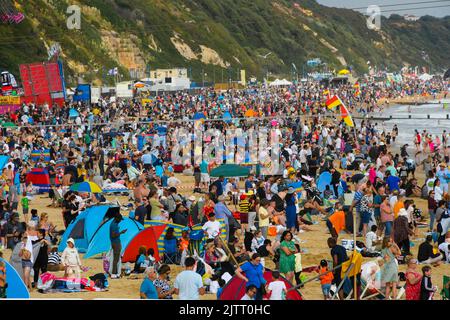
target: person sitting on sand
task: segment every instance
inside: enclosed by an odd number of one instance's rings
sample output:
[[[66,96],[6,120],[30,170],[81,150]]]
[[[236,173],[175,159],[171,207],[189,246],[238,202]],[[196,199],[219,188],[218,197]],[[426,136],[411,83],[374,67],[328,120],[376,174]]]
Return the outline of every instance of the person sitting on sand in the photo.
[[[434,253],[432,242],[433,240],[431,235],[427,235],[427,236],[424,242],[420,244],[418,252],[418,259],[419,263],[424,264],[431,264],[435,266],[439,265],[443,257],[442,254],[438,253]]]
[[[154,267],[148,267],[144,272],[146,276],[140,287],[140,298],[143,299],[158,299],[158,293],[156,288],[153,282],[157,279],[157,274]]]
[[[53,272],[61,271],[65,270],[65,266],[62,264],[61,257],[58,252],[58,248],[57,246],[52,246],[48,255],[48,259],[47,270]]]

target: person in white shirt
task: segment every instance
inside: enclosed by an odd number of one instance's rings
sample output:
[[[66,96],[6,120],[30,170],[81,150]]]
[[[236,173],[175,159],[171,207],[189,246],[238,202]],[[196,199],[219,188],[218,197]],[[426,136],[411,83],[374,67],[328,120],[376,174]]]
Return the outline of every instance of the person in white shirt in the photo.
[[[372,225],[371,230],[371,231],[366,234],[365,242],[366,247],[369,252],[373,252],[378,251],[377,249],[377,245],[381,242],[378,236],[376,235],[377,227],[376,225]]]
[[[204,224],[202,228],[207,234],[209,239],[213,239],[220,235],[221,230],[220,226],[220,222],[216,220],[215,214],[214,213],[210,213],[209,217],[209,221]]]
[[[280,274],[277,270],[272,272],[273,281],[268,284],[267,287],[267,292],[270,296],[269,300],[285,300],[286,292],[287,294],[287,289],[285,284],[283,281],[279,280]]]
[[[441,184],[439,179],[436,179],[434,183],[434,190],[435,194],[434,199],[437,203],[438,202],[443,199],[442,198],[444,194],[443,188],[442,190],[441,185]]]
[[[439,245],[438,248],[441,252],[442,254],[443,252],[444,259],[446,263],[450,263],[450,238],[447,238],[444,242]]]

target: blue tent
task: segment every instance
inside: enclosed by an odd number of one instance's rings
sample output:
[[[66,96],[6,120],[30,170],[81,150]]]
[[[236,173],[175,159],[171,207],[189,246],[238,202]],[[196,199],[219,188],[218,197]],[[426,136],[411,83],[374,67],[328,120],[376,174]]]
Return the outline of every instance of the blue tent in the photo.
[[[7,298],[16,299],[29,299],[30,295],[27,288],[22,279],[12,265],[5,260],[0,257],[0,261],[4,262],[6,269],[6,282],[9,284],[6,290],[6,294]]]
[[[6,165],[8,162],[10,158],[9,156],[1,155],[0,156],[0,170],[4,170],[3,169]]]
[[[79,112],[76,110],[72,108],[69,111],[69,118],[75,118],[79,116]]]
[[[232,114],[231,116],[230,112],[226,111],[228,112],[226,112],[223,114],[223,118],[226,123],[230,123],[232,118]]]
[[[95,233],[90,242],[84,258],[89,258],[95,255],[107,252],[111,249],[110,232],[110,226],[113,220],[111,219],[101,225]],[[120,235],[120,237],[122,248],[122,254],[130,241],[135,237],[137,233],[144,229],[144,226],[135,220],[128,218],[124,218],[119,224],[119,230],[121,231],[125,229],[127,230],[125,233]]]
[[[327,185],[331,186],[330,187],[330,190],[333,191],[333,189],[331,185],[332,176],[330,172],[323,172],[319,177],[317,181],[317,187],[322,194],[323,197],[323,193],[325,190]],[[341,185],[339,185],[338,190],[338,194],[341,195],[343,194],[343,189]]]
[[[86,252],[93,237],[95,233],[106,217],[111,217],[113,213],[119,211],[120,207],[115,207],[103,205],[104,206],[97,206],[91,207],[80,213],[76,219],[68,226],[62,238],[58,248],[59,252],[63,251],[67,246],[66,242],[69,238],[73,238],[76,246],[79,252]]]

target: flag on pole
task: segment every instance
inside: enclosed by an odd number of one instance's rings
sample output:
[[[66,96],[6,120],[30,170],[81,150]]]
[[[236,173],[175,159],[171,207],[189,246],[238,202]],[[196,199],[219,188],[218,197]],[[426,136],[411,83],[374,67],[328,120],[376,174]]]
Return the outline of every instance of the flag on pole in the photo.
[[[342,103],[338,96],[333,96],[333,97],[327,100],[326,102],[327,108],[331,110],[341,105]]]
[[[350,127],[354,127],[354,123],[351,116],[349,112],[343,103],[342,105],[341,103],[340,108],[341,114],[341,118],[343,119],[345,124]]]

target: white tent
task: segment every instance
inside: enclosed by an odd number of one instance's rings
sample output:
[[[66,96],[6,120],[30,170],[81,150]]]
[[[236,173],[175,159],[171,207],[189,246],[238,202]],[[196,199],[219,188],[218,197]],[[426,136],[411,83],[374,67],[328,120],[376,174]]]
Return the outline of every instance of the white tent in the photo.
[[[425,73],[420,76],[419,77],[420,80],[423,81],[428,81],[432,79],[433,77],[432,75]]]
[[[277,79],[271,83],[270,82],[270,86],[287,86],[292,85],[292,82],[289,81],[285,79],[281,80],[279,79]]]

